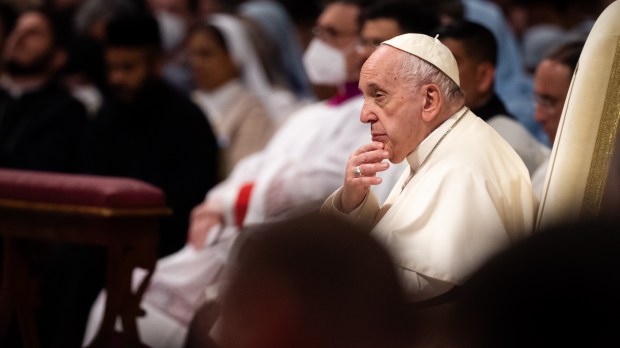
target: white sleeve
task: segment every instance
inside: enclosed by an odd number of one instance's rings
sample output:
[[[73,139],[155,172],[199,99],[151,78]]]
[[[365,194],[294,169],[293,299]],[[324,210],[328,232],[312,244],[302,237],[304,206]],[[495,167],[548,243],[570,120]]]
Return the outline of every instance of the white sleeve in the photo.
[[[312,209],[318,210],[328,196],[343,184],[346,162],[350,154],[367,139],[367,131],[361,132],[352,129],[349,134],[327,144],[316,144],[310,153],[297,156],[289,156],[274,163],[270,163],[270,168],[263,168],[252,194],[251,203],[245,223],[259,223],[283,217],[301,209],[305,210]]]

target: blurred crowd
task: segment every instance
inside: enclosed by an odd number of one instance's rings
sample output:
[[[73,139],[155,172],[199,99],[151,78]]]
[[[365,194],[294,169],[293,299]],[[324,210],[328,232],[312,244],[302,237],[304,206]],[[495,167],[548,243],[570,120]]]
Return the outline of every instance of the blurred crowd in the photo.
[[[155,341],[171,337],[170,346],[183,342],[195,312],[221,284],[223,267],[241,229],[317,210],[328,195],[343,183],[342,169],[350,152],[370,139],[369,129],[359,122],[362,99],[358,86],[360,67],[380,43],[400,34],[414,32],[437,37],[456,57],[466,106],[495,129],[511,145],[527,167],[535,193],[540,197],[559,120],[579,54],[596,18],[612,1],[448,0],[314,0],[2,0],[0,6],[0,167],[45,171],[131,177],[161,187],[174,214],[163,220],[159,241],[160,275],[155,275],[145,303],[152,313],[163,312],[152,321],[172,320],[183,330],[149,333]],[[43,342],[51,346],[79,346],[98,326],[96,307],[90,308],[104,282],[102,253],[72,246],[56,250],[42,285],[44,296],[39,316]],[[384,201],[404,167],[396,165],[381,176],[385,184],[374,191]],[[187,279],[171,285],[164,274],[189,267]],[[258,259],[277,248],[269,245],[246,257],[268,270]],[[396,306],[402,294],[390,288],[367,291],[391,291],[386,306]],[[486,322],[477,322],[473,335],[458,338],[474,343]],[[277,284],[262,289],[260,301],[272,301],[269,291],[282,290]],[[495,270],[490,269],[478,277],[477,284],[489,281]],[[494,314],[490,298],[481,316]],[[330,324],[347,321],[342,312],[343,317],[331,318]],[[361,297],[350,302],[351,309],[365,300]],[[282,264],[295,257],[280,254]],[[541,245],[531,252],[547,252]],[[577,282],[579,274],[566,274]],[[244,309],[230,307],[237,315]],[[65,320],[53,320],[62,312]],[[385,317],[397,316],[386,309]]]

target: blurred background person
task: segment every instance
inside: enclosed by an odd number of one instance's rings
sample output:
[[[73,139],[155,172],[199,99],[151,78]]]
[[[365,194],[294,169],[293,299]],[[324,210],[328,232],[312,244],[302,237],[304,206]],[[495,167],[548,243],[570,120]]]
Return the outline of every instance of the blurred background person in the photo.
[[[357,49],[363,56],[366,60],[381,43],[394,37],[406,33],[419,33],[429,35],[433,35],[440,23],[439,19],[436,14],[415,2],[410,0],[388,0],[374,3],[363,10],[358,19],[359,25],[361,29],[360,34],[360,38]]]
[[[158,22],[162,40],[162,72],[165,79],[180,91],[185,94],[189,94],[194,87],[190,69],[188,62],[186,48],[185,50],[187,35],[191,26],[195,23],[200,20],[197,16],[198,2],[194,0],[146,0],[149,9]]]
[[[461,87],[465,93],[465,106],[469,107],[476,115],[484,120],[496,130],[513,148],[522,159],[531,175],[550,154],[550,149],[541,143],[520,123],[507,110],[504,103],[495,92],[494,86],[497,57],[497,46],[493,34],[482,25],[467,21],[457,21],[439,29],[438,33],[441,42],[449,48],[457,61],[460,77]]]
[[[533,120],[534,108],[531,98],[532,88],[532,81],[525,70],[519,44],[500,7],[491,1],[485,0],[458,0],[461,4],[463,18],[454,17],[450,20],[465,19],[483,25],[493,33],[497,44],[497,60],[495,82],[496,92],[505,104],[508,111],[521,123],[540,141],[544,144],[548,144],[549,142],[539,124]],[[458,13],[457,10],[451,13]]]
[[[336,95],[342,96],[357,90],[357,82],[347,81],[347,76],[353,74],[359,75],[359,67],[350,63],[359,59],[356,48],[359,33],[358,22],[343,21],[338,27],[322,25],[322,22],[330,22],[334,20],[328,16],[332,13],[324,10],[318,18],[313,31],[314,36],[309,43],[304,52],[303,60],[305,69],[312,84],[318,99],[323,100],[330,98]]]
[[[253,41],[257,46],[258,53],[267,73],[269,80],[273,86],[268,97],[275,100],[269,102],[271,112],[276,118],[276,122],[281,125],[297,108],[315,100],[313,89],[302,62],[303,48],[295,26],[285,8],[275,1],[261,0],[252,0],[241,3],[237,11],[242,18],[247,19]]]
[[[146,13],[132,13],[114,17],[106,26],[105,52],[106,72],[109,92],[99,112],[88,126],[81,149],[82,155],[79,171],[89,174],[135,178],[156,186],[164,192],[167,205],[174,213],[162,219],[159,232],[157,256],[162,257],[181,248],[186,239],[190,209],[202,200],[206,191],[217,182],[217,143],[205,116],[191,101],[161,79],[160,35],[156,20]],[[41,340],[52,346],[79,346],[82,342],[88,311],[105,282],[105,250],[100,248],[67,244],[62,246],[55,256],[42,284],[43,303],[39,311],[39,326],[42,330]]]
[[[285,9],[291,18],[294,26],[296,35],[301,42],[302,48],[305,50],[314,36],[313,29],[316,23],[316,20],[325,6],[330,0],[324,1],[320,0],[316,1],[281,0],[277,0]]]
[[[266,78],[248,35],[246,26],[238,19],[231,15],[218,14],[209,16],[207,21],[192,28],[188,38],[188,52],[194,80],[197,87],[192,93],[192,99],[206,114],[218,138],[218,143],[223,152],[221,157],[220,178],[224,180],[240,159],[263,148],[267,143],[276,129],[275,123],[261,102],[249,88],[248,79],[262,76],[264,88],[269,88]]]
[[[595,19],[604,8],[600,1],[571,0],[563,1],[544,0],[540,1],[524,0],[517,0],[513,2],[523,11],[523,26],[518,34],[522,44],[524,60],[529,73],[533,75],[536,68],[543,58],[552,50],[559,45],[568,41],[585,40],[591,29]]]
[[[7,38],[2,58],[3,74],[0,80],[0,166],[4,167],[37,170],[68,172],[75,172],[78,168],[79,146],[85,120],[85,110],[58,81],[58,74],[67,61],[66,36],[56,18],[48,11],[41,9],[30,9],[19,15],[14,29]]]
[[[83,0],[82,4],[77,7],[74,17],[74,23],[75,29],[78,35],[86,36],[102,43],[105,39],[105,29],[108,21],[113,17],[125,13],[135,11],[146,11],[146,5],[144,0]]]
[[[89,127],[89,133],[84,146],[84,170],[94,174],[133,177],[147,182],[162,189],[166,195],[166,202],[174,211],[173,218],[163,220],[159,256],[164,256],[180,248],[185,243],[189,211],[201,201],[207,190],[217,183],[217,144],[213,133],[203,113],[187,98],[178,92],[162,79],[160,35],[156,21],[148,14],[133,13],[117,17],[107,25],[105,55],[109,94],[96,118]]]
[[[74,7],[69,24],[72,28],[73,34],[69,51],[69,60],[62,74],[64,83],[71,91],[73,96],[84,104],[90,118],[96,117],[103,103],[104,96],[107,92],[107,88],[104,55],[105,26],[110,19],[123,13],[134,11],[146,11],[146,7],[142,0],[83,0]]]
[[[534,79],[534,96],[536,108],[535,119],[542,125],[550,140],[554,143],[567,94],[569,89],[572,78],[584,45],[584,41],[575,41],[566,43],[557,48],[546,56],[537,67]],[[540,199],[542,194],[543,189],[550,158],[549,157],[536,169],[532,176],[532,186],[534,191]]]

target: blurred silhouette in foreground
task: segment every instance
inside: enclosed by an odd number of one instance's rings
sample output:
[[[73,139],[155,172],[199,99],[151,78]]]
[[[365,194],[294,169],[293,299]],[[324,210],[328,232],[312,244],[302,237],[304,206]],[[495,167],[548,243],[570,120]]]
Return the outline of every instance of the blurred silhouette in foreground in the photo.
[[[459,347],[505,347],[591,347],[618,346],[620,342],[620,318],[618,314],[620,310],[620,252],[620,227],[617,222],[582,222],[576,224],[560,226],[538,233],[514,248],[497,256],[480,269],[463,288],[462,300],[456,307],[456,330],[461,335],[455,339]]]
[[[230,281],[223,294],[221,306],[208,302],[194,318],[185,347],[215,347],[214,342],[207,336],[208,326],[214,322],[219,306],[220,316],[213,332],[220,347],[404,347],[405,337],[403,312],[405,308],[405,297],[398,280],[394,265],[387,253],[368,233],[341,219],[328,216],[309,215],[262,227],[241,235],[229,263]]]

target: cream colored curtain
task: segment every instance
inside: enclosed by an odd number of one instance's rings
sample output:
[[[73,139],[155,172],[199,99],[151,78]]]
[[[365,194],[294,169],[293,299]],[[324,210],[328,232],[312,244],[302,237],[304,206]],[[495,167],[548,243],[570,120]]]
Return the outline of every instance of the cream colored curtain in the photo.
[[[616,1],[607,7],[597,20],[586,42],[571,83],[553,149],[538,214],[537,229],[541,230],[556,224],[584,218],[597,218],[605,208],[603,198],[608,187],[609,170],[618,134],[618,127],[620,119],[620,2]]]

